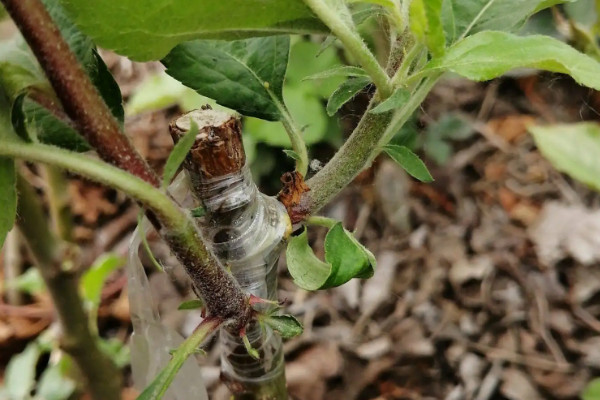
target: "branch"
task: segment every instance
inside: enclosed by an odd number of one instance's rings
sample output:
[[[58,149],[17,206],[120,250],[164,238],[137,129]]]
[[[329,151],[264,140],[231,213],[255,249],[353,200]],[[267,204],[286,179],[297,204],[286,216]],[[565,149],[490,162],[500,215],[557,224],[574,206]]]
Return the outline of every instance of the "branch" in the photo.
[[[395,113],[373,114],[369,112],[376,104],[373,100],[356,128],[347,141],[327,164],[313,177],[307,181],[310,191],[304,193],[298,205],[299,214],[313,214],[325,205],[355,178],[363,169],[367,168],[381,151],[382,147],[387,144],[421,104],[438,79],[440,74],[425,80],[412,95],[409,101]]]
[[[356,31],[351,28],[340,16],[338,12],[334,10],[323,0],[304,0],[304,2],[331,31],[343,44],[348,51],[355,56],[365,71],[368,73],[375,84],[382,99],[389,97],[393,90],[388,76]]]
[[[87,316],[82,306],[82,302],[78,292],[78,281],[74,270],[66,267],[68,263],[68,252],[66,247],[54,237],[52,233],[45,224],[39,222],[45,220],[45,215],[36,195],[35,190],[22,176],[18,175],[17,182],[19,196],[17,224],[26,240],[42,276],[51,295],[61,323],[62,329],[61,346],[75,361],[85,379],[92,398],[96,400],[120,400],[121,382],[121,374],[109,357],[98,348],[96,338],[90,331]]]

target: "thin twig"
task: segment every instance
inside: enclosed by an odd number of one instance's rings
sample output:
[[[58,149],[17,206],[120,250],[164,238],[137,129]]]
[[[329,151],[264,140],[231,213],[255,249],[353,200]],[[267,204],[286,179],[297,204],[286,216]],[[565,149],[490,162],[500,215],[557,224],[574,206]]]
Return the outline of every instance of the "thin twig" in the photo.
[[[45,220],[45,216],[34,189],[19,175],[17,181],[19,196],[17,225],[22,232],[35,261],[53,299],[62,327],[61,347],[74,359],[86,381],[92,398],[96,400],[120,400],[121,382],[121,373],[108,356],[98,348],[96,339],[90,330],[87,317],[78,290],[78,282],[73,266],[72,254],[69,254],[69,248],[57,240],[45,224],[39,222]],[[71,262],[71,268],[67,267]]]

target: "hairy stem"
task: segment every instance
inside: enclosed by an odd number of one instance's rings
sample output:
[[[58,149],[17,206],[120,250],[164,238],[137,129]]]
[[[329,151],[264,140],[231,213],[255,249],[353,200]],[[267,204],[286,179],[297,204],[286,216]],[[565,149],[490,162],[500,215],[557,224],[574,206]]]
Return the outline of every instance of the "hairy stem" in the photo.
[[[91,397],[95,400],[120,400],[121,382],[121,373],[108,356],[101,351],[97,345],[97,339],[90,330],[87,316],[82,306],[82,301],[78,292],[78,280],[73,267],[68,265],[69,256],[67,247],[55,237],[45,224],[39,222],[45,219],[44,212],[33,187],[23,178],[19,175],[17,181],[19,196],[17,224],[25,238],[42,276],[52,296],[62,327],[61,347],[74,359],[86,381]]]
[[[160,187],[160,180],[131,144],[65,41],[40,0],[1,0],[9,14],[13,19],[36,56],[49,79],[68,116],[74,121],[82,134],[103,159],[139,178],[132,189],[126,185],[133,182],[124,172],[117,173],[118,169],[105,169],[106,173],[98,171],[99,164],[88,164],[83,169],[70,163],[66,165],[56,158],[42,155],[40,147],[24,147],[14,143],[10,147],[15,156],[27,159],[29,155],[45,162],[86,174],[103,183],[116,184],[116,188],[123,190],[142,202],[150,212],[148,216],[188,273],[200,292],[211,313],[225,320],[234,319],[236,324],[244,324],[250,313],[243,291],[206,246],[191,219],[166,195],[157,196],[157,190],[148,190]],[[154,195],[143,195],[143,190]],[[59,154],[53,147],[53,153]]]
[[[368,111],[375,105],[373,101],[354,131],[342,147],[326,165],[323,169],[307,182],[311,190],[305,193],[300,203],[301,207],[309,208],[311,214],[317,211],[326,204],[345,187],[364,169],[370,165],[375,158],[381,151],[382,147],[387,144],[421,104],[439,77],[439,74],[425,80],[413,94],[408,102],[395,113],[391,112],[380,114],[373,114]]]
[[[323,0],[304,0],[305,4],[309,7],[344,45],[347,50],[356,57],[363,68],[370,76],[378,89],[379,95],[383,100],[392,94],[392,87],[388,76],[359,35],[340,14],[337,10],[334,9]]]

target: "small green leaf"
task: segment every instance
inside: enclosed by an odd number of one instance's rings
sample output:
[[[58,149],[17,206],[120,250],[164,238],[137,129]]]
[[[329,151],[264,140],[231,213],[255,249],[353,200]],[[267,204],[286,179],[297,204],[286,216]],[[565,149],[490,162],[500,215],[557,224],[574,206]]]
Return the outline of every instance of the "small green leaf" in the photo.
[[[70,378],[64,375],[59,365],[52,365],[44,370],[36,389],[36,399],[51,400],[64,400],[69,399],[77,387],[76,383]]]
[[[215,100],[219,104],[237,111],[244,115],[270,120],[279,120],[281,116],[282,88],[288,60],[290,41],[289,36],[276,36],[272,37],[259,38],[228,42],[222,41],[198,40],[181,44],[174,48],[161,62],[167,67],[166,72],[185,85],[195,90],[200,94]]]
[[[388,112],[388,111],[402,107],[410,98],[410,93],[407,89],[400,88],[395,90],[393,94],[388,98],[369,111],[370,113],[377,114]]]
[[[290,240],[286,252],[286,257],[288,264],[288,269],[293,278],[296,285],[307,290],[313,290],[324,289],[339,286],[354,278],[367,278],[372,276],[376,263],[373,255],[354,238],[352,234],[342,227],[342,223],[338,223],[329,230],[325,240],[325,262],[319,260],[309,246],[306,231]]]
[[[523,67],[534,68],[571,75],[579,84],[596,89],[600,89],[600,63],[562,42],[550,37],[538,35],[523,37],[501,32],[484,31],[469,37],[448,49],[444,57],[433,60],[425,67],[425,71],[440,70],[449,70],[467,78],[478,81],[490,80],[503,74],[513,69]]]
[[[19,354],[12,357],[7,366],[4,376],[4,386],[10,399],[28,399],[35,384],[36,365],[41,354],[41,350],[36,342],[32,342]]]
[[[3,246],[7,234],[12,228],[14,224],[16,216],[17,204],[16,179],[15,161],[12,159],[0,157],[0,204],[2,204],[2,212],[0,212],[0,248]]]
[[[600,400],[600,378],[597,378],[592,380],[587,384],[581,395],[582,400]]]
[[[206,215],[206,210],[204,207],[200,206],[191,210],[191,212],[192,216],[196,218],[200,218]]]
[[[600,192],[600,127],[597,123],[583,122],[575,124],[557,124],[544,127],[536,126],[529,128],[541,153],[549,160],[556,169],[566,174]]]
[[[421,181],[426,182],[432,182],[433,178],[422,160],[408,148],[404,146],[390,145],[384,146],[384,151],[395,161],[412,176]]]
[[[244,334],[242,337],[242,340],[246,350],[251,357],[257,360],[261,359],[260,358],[259,352],[254,348],[252,346],[249,341],[248,337]]]
[[[24,272],[13,280],[8,280],[6,283],[7,287],[16,289],[24,292],[31,295],[35,295],[40,293],[44,290],[45,286],[44,281],[36,267],[31,267]]]
[[[13,118],[13,126],[18,133],[18,126],[22,126],[26,128],[26,133],[30,139],[35,137],[37,141],[45,144],[49,144],[70,150],[80,152],[89,151],[91,147],[86,140],[82,137],[68,118],[63,119],[56,116],[49,110],[29,97],[24,96],[20,102],[15,101],[13,108],[14,112],[18,113],[20,116]],[[22,107],[20,113],[15,109],[18,107]],[[16,119],[20,117],[25,118],[19,121]]]
[[[300,158],[300,157],[295,151],[287,149],[284,149],[283,151],[286,155],[287,156],[295,160],[299,160]]]
[[[87,302],[88,306],[88,309],[97,309],[100,303],[102,290],[106,281],[112,272],[124,265],[125,261],[123,258],[113,254],[106,254],[99,257],[87,271],[82,275],[80,283],[80,290],[83,300]]]
[[[441,12],[443,0],[413,0],[410,4],[410,26],[415,36],[423,41],[427,46],[432,55],[436,57],[443,55],[446,44],[445,36],[441,18]]]
[[[190,118],[190,128],[183,138],[178,141],[169,155],[164,168],[162,185],[163,189],[166,189],[176,175],[177,171],[187,156],[194,143],[198,132],[198,124]]]
[[[314,80],[327,79],[333,77],[356,77],[369,76],[362,68],[353,66],[341,66],[335,68],[319,72],[303,78],[303,80]]]
[[[366,77],[356,77],[348,80],[335,90],[328,101],[326,109],[329,116],[333,116],[344,104],[350,100],[359,92],[371,83],[370,78]]]
[[[103,352],[113,361],[118,368],[123,368],[130,364],[130,351],[129,346],[124,343],[120,340],[116,338],[98,338],[97,342],[100,349]]]
[[[142,224],[142,220],[144,216],[144,209],[140,209],[138,216],[138,231],[142,243],[142,247],[143,247],[151,262],[156,267],[158,271],[163,272],[164,268],[156,258],[150,248],[146,235],[145,231]]]
[[[263,320],[264,323],[269,326],[275,331],[279,333],[282,338],[287,339],[292,338],[296,336],[301,335],[303,331],[303,326],[294,316],[290,315],[282,315],[278,316],[273,315],[269,316],[266,316]]]
[[[198,299],[191,299],[193,300],[188,300],[183,302],[178,306],[178,310],[190,310],[199,309],[205,306],[202,300]]]

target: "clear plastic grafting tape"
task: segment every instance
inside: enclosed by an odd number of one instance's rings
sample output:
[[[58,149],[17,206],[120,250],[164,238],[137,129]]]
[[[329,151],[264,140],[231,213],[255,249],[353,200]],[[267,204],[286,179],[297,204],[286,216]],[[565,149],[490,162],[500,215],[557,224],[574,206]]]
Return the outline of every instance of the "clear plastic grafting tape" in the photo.
[[[203,236],[210,244],[215,254],[236,279],[245,292],[266,299],[276,300],[277,274],[277,263],[283,244],[283,240],[290,225],[286,210],[280,202],[259,192],[252,179],[249,168],[246,164],[240,171],[216,178],[198,182],[195,193],[207,213],[199,221]],[[222,351],[221,356],[221,368],[223,377],[233,391],[253,391],[265,382],[283,376],[283,354],[280,338],[269,329],[262,330],[257,324],[248,328],[246,333],[252,346],[259,351],[261,359],[257,360],[248,355],[238,332],[232,332],[222,329],[220,333]]]
[[[128,292],[131,318],[133,326],[133,333],[130,340],[131,363],[134,385],[140,391],[150,384],[159,372],[167,365],[171,358],[170,351],[178,347],[184,340],[181,335],[161,322],[156,301],[153,296],[146,273],[139,257],[139,252],[141,248],[141,234],[145,235],[150,228],[150,223],[144,218],[142,224],[134,231],[131,241],[127,268]],[[163,399],[176,400],[208,400],[207,392],[201,376],[201,370],[195,359],[191,358],[181,368]],[[182,199],[182,189],[188,188],[183,182],[184,175],[182,174],[171,187],[170,192],[177,198]],[[183,268],[179,265],[167,266],[170,272],[175,268]]]

